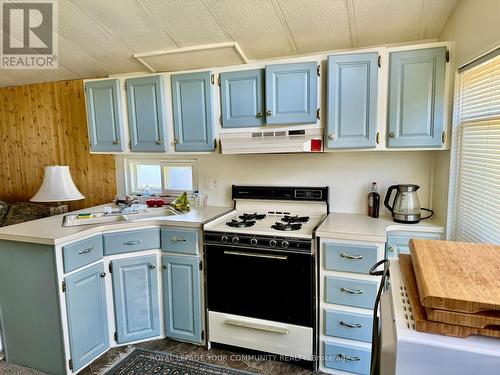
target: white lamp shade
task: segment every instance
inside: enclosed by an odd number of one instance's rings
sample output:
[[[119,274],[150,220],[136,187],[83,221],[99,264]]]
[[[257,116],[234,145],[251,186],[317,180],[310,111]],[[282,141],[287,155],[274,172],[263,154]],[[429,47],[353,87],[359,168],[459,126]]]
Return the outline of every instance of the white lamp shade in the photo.
[[[68,166],[48,166],[45,168],[44,179],[38,191],[31,199],[32,202],[50,202],[69,201],[80,200],[85,198],[78,190],[73,181]]]

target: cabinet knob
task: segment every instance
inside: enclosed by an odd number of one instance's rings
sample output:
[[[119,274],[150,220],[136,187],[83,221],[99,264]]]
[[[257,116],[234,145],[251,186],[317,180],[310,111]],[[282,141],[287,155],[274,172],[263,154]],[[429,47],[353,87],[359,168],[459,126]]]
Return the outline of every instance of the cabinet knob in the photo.
[[[156,265],[152,264],[150,264],[149,268],[152,270],[156,268]]]
[[[266,112],[266,116],[272,116],[272,111],[268,110]]]
[[[259,112],[256,114],[256,118],[262,118],[262,114],[263,113]]]
[[[177,139],[175,139],[174,142],[174,144],[178,144],[181,142]]]
[[[158,140],[157,139],[156,144],[159,145],[163,144],[163,141],[162,140]]]
[[[389,135],[390,138],[395,138],[395,136],[396,136],[394,132],[390,132]]]
[[[330,133],[328,137],[330,141],[331,140],[336,140],[336,135],[334,133]]]
[[[105,274],[107,273],[103,272],[101,274],[100,272],[100,277],[103,278],[107,275]]]
[[[112,142],[114,146],[115,145],[120,143],[120,141],[121,140],[117,139]]]

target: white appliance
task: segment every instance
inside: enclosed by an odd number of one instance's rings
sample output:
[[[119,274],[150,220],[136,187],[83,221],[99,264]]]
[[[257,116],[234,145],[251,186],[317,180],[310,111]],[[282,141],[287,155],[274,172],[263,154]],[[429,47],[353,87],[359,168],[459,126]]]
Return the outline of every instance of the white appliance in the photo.
[[[318,127],[301,129],[295,127],[293,128],[267,128],[263,130],[249,131],[243,131],[238,129],[221,131],[220,136],[222,154],[274,153],[305,152],[319,152],[323,151],[323,129]]]
[[[420,332],[416,331],[405,286],[397,260],[390,260],[390,289],[383,293],[381,299],[380,375],[387,375],[496,375],[500,374],[500,339],[480,336],[470,336],[466,338],[460,338]]]
[[[328,214],[328,188],[279,187],[271,186],[234,186],[232,194],[236,209],[204,226],[204,241],[208,315],[208,344],[217,343],[262,351],[315,363],[316,345],[316,304],[317,286],[315,273],[316,267],[316,250],[314,232]]]

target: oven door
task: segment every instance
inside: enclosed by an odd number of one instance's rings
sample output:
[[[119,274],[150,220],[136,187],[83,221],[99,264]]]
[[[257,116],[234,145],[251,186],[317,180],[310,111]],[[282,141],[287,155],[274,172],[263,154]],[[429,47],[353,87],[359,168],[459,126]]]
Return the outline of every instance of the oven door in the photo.
[[[207,293],[208,309],[212,311],[257,318],[309,327],[313,327],[313,293],[314,289],[313,256],[310,254],[276,251],[265,249],[237,247],[214,244],[207,244],[205,248],[207,277]]]

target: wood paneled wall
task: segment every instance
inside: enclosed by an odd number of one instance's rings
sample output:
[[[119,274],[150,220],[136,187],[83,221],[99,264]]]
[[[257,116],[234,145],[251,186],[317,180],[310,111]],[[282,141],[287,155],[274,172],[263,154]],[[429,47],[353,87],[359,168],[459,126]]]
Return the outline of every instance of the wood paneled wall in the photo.
[[[0,89],[0,200],[9,202],[28,201],[38,189],[43,179],[44,167],[48,165],[68,165],[76,185],[86,199],[68,203],[70,210],[83,208],[111,201],[116,193],[116,182],[114,158],[110,155],[90,155],[89,150],[89,143],[87,131],[83,85],[81,80],[37,84]]]

